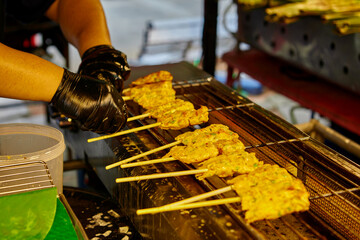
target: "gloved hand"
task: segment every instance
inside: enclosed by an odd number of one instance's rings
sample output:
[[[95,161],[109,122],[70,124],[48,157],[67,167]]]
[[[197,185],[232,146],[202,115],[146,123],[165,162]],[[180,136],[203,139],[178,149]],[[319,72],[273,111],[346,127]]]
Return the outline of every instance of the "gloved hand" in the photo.
[[[65,69],[62,80],[56,92],[51,101],[52,104],[64,115],[80,122],[80,129],[101,133],[113,133],[118,131],[125,125],[127,118],[127,108],[121,96],[112,85],[104,81],[95,79],[90,77],[70,72]]]
[[[127,80],[130,75],[131,70],[127,62],[127,58],[125,54],[115,49],[109,45],[99,45],[89,49],[84,53],[82,57],[82,61],[79,67],[78,73],[84,75],[90,76],[94,78],[104,80],[108,82],[113,84],[117,90],[121,93],[123,88],[123,81]]]

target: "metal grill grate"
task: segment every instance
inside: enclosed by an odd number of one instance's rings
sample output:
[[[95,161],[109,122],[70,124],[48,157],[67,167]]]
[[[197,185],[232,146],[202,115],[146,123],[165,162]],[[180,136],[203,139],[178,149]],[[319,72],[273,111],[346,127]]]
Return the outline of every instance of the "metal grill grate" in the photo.
[[[209,108],[209,122],[200,126],[193,126],[177,131],[167,131],[159,129],[153,129],[149,131],[160,144],[166,144],[174,141],[176,136],[186,131],[190,131],[216,123],[221,123],[229,126],[231,130],[237,132],[249,152],[255,152],[258,158],[266,163],[278,165],[285,168],[295,177],[301,179],[310,193],[311,208],[307,213],[289,215],[276,220],[269,220],[252,223],[249,227],[270,239],[288,239],[292,238],[307,239],[322,239],[329,236],[340,239],[360,239],[360,185],[360,170],[354,165],[354,171],[350,172],[342,166],[343,161],[351,165],[350,161],[317,142],[304,133],[243,97],[219,83],[210,78],[201,80],[174,82],[174,88],[179,98],[192,102],[196,108],[203,104]],[[201,183],[209,191],[226,185],[226,179],[212,177]],[[241,206],[237,204],[226,205],[227,210],[237,222],[244,223]],[[129,109],[135,115],[141,114],[144,110],[135,103],[129,103]],[[154,123],[150,118],[138,122],[144,124]],[[182,165],[186,168],[193,168],[194,166]]]

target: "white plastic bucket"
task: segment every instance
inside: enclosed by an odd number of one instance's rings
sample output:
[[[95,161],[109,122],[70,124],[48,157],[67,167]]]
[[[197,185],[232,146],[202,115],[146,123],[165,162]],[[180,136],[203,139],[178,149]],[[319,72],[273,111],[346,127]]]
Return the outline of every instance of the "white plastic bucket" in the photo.
[[[17,123],[13,124],[0,124],[0,164],[2,165],[23,162],[40,161],[44,161],[49,169],[50,174],[57,188],[58,193],[62,193],[63,185],[63,155],[65,148],[64,138],[62,133],[55,128],[42,125],[22,123]]]

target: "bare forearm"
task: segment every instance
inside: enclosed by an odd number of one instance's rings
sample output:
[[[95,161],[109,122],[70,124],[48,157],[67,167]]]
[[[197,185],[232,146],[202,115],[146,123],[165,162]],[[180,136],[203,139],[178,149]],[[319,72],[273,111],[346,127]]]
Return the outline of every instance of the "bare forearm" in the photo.
[[[58,22],[65,36],[70,43],[76,47],[81,55],[89,48],[97,45],[106,44],[111,44],[110,38],[105,17],[102,6],[99,0],[56,0],[54,4],[49,8],[46,14],[49,18],[56,22]]]
[[[0,43],[0,72],[1,80],[0,95],[1,97],[50,102],[61,81],[63,72],[63,68],[34,55],[15,50]]]

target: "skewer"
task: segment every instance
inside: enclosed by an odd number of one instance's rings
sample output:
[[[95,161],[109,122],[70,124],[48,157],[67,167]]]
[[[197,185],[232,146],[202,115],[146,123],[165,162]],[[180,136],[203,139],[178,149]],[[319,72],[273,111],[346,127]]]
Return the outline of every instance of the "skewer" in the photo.
[[[163,173],[146,175],[138,176],[131,177],[119,178],[116,179],[116,183],[128,182],[135,181],[145,180],[152,179],[162,178],[179,176],[192,175],[200,173],[203,173],[208,171],[208,169],[197,169],[193,170],[190,170],[180,171],[168,173]]]
[[[161,125],[161,123],[153,123],[155,124],[151,124],[144,126],[127,130],[118,132],[113,134],[106,135],[94,138],[88,139],[87,142],[92,142],[106,139],[114,137],[131,133],[136,132],[143,130],[150,129],[148,128],[153,128]]]
[[[128,117],[127,122],[133,121],[136,120],[145,118],[151,116],[151,115],[150,113],[146,113],[144,114],[143,114],[129,118]],[[207,111],[210,112],[210,110]]]
[[[213,200],[186,204],[175,206],[166,206],[158,207],[154,208],[142,209],[137,210],[137,215],[152,214],[163,212],[179,210],[184,209],[197,208],[211,206],[225,204],[240,202],[241,201],[241,197],[232,197],[234,198],[229,198]]]
[[[130,89],[132,88],[125,88],[124,90],[123,88],[122,94],[126,93],[132,90]]]
[[[208,192],[195,196],[185,199],[169,204],[162,206],[165,207],[172,206],[176,206],[190,203],[194,202],[211,197],[217,195],[233,190],[233,185],[229,186],[228,186],[212,191]]]
[[[145,118],[151,115],[148,113],[144,114],[143,114],[136,116],[128,118],[127,121],[128,122],[136,120]]]
[[[123,101],[127,101],[133,99],[129,96],[124,96],[122,97]]]
[[[151,160],[135,162],[136,163],[123,164],[122,163],[121,168],[128,168],[132,167],[148,165],[153,164],[167,162],[176,160],[178,160],[173,157],[169,157],[167,158],[163,158]]]
[[[150,116],[150,113],[145,113],[147,114],[143,114],[129,118],[128,118],[127,122],[128,122],[139,119],[145,118]],[[235,106],[231,106],[229,107],[221,107],[213,109],[208,109],[208,112],[211,112],[215,110],[217,111],[222,110],[229,109],[233,109],[234,107]],[[254,104],[243,104],[241,105],[236,105],[236,107],[246,106],[250,106]],[[130,97],[126,96],[122,98],[126,101],[125,98],[131,99]]]
[[[106,169],[107,170],[112,168],[129,162],[137,159],[151,154],[165,149],[168,148],[172,147],[181,143],[180,141],[175,141],[175,142],[159,147],[137,155],[121,161],[111,164],[105,167]]]

